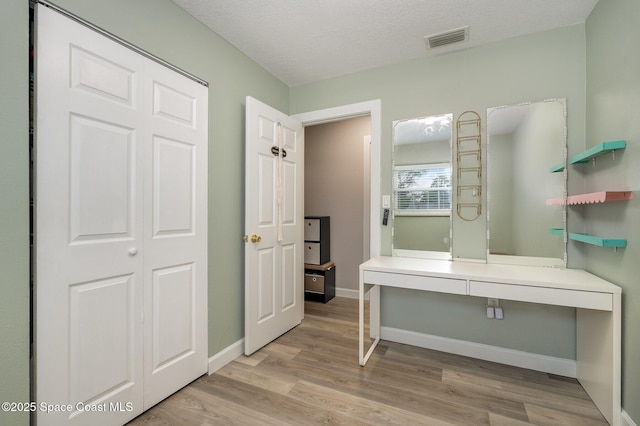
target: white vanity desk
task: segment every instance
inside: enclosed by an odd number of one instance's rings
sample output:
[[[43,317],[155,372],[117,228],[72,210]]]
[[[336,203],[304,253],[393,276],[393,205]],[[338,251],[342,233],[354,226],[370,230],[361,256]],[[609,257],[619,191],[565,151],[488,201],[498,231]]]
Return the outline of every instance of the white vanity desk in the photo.
[[[385,286],[470,296],[474,296],[573,307],[577,308],[576,376],[610,424],[620,425],[621,399],[621,289],[611,283],[582,270],[480,263],[381,256],[373,258],[360,265],[359,292],[359,364],[364,367],[380,339],[380,287]],[[368,292],[370,296],[370,338],[375,339],[365,354],[364,344],[364,299]]]

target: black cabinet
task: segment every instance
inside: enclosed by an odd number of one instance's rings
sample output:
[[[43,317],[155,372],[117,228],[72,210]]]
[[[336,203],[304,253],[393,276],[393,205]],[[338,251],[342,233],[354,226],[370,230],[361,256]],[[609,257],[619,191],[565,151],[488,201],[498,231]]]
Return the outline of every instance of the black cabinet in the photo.
[[[332,299],[335,295],[335,264],[330,261],[321,265],[317,265],[305,264],[305,300],[318,301],[325,303]]]
[[[304,231],[304,264],[322,265],[330,261],[330,216],[305,216]]]
[[[330,259],[330,216],[306,216],[304,224],[304,252],[305,274],[305,300],[319,301],[325,303],[335,296],[335,265]]]

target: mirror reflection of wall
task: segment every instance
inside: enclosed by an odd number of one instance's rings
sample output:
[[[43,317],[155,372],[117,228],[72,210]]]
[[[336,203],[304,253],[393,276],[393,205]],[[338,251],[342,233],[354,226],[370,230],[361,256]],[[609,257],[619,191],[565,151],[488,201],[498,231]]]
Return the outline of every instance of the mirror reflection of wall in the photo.
[[[451,244],[451,209],[452,113],[436,116],[394,121],[393,126],[393,200],[392,208],[393,240],[393,254],[402,256],[450,258]]]
[[[564,206],[546,206],[546,199],[563,196],[566,186],[566,177],[564,173],[552,173],[549,168],[565,160],[566,136],[566,103],[564,99],[559,99],[497,108],[489,108],[487,114],[488,159],[489,250],[487,259],[491,262],[537,264],[556,266],[565,266],[566,248],[563,238],[549,233],[552,228],[565,228]]]

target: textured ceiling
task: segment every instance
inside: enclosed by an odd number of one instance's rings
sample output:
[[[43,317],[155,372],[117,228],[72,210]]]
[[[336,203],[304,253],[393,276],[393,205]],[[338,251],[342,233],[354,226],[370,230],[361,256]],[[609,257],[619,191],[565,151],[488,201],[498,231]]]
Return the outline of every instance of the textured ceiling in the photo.
[[[527,34],[584,22],[598,0],[171,0],[195,17],[288,85],[293,86],[386,65],[442,53]],[[423,37],[469,25],[469,41],[428,51],[425,46]]]

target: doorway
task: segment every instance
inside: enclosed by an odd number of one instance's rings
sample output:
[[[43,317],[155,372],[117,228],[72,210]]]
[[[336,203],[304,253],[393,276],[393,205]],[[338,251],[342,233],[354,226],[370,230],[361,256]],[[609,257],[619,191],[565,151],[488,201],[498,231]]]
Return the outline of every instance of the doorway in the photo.
[[[336,264],[335,275],[336,295],[351,298],[357,297],[358,275],[358,265],[369,258],[370,200],[370,147],[371,119],[369,115],[304,127],[305,153],[305,185],[304,208],[305,216],[328,216],[330,225],[330,260]]]
[[[379,225],[381,221],[381,109],[381,100],[373,100],[292,115],[292,117],[300,121],[305,128],[314,125],[339,121],[355,117],[370,116],[370,150],[369,163],[370,185],[369,198],[370,202],[369,221],[369,257],[379,256],[381,248],[381,230]]]
[[[381,100],[369,101],[293,115],[294,118],[302,122],[306,132],[307,127],[320,124],[331,123],[364,116],[370,116],[369,161],[364,168],[368,173],[370,180],[369,191],[367,195],[363,189],[364,197],[368,196],[369,211],[368,226],[369,243],[368,256],[363,252],[363,257],[374,257],[380,255],[381,241],[381,229],[379,225],[381,220],[381,133]],[[348,296],[349,292],[340,295]],[[363,223],[368,222],[363,219]],[[363,233],[367,233],[363,228]]]

